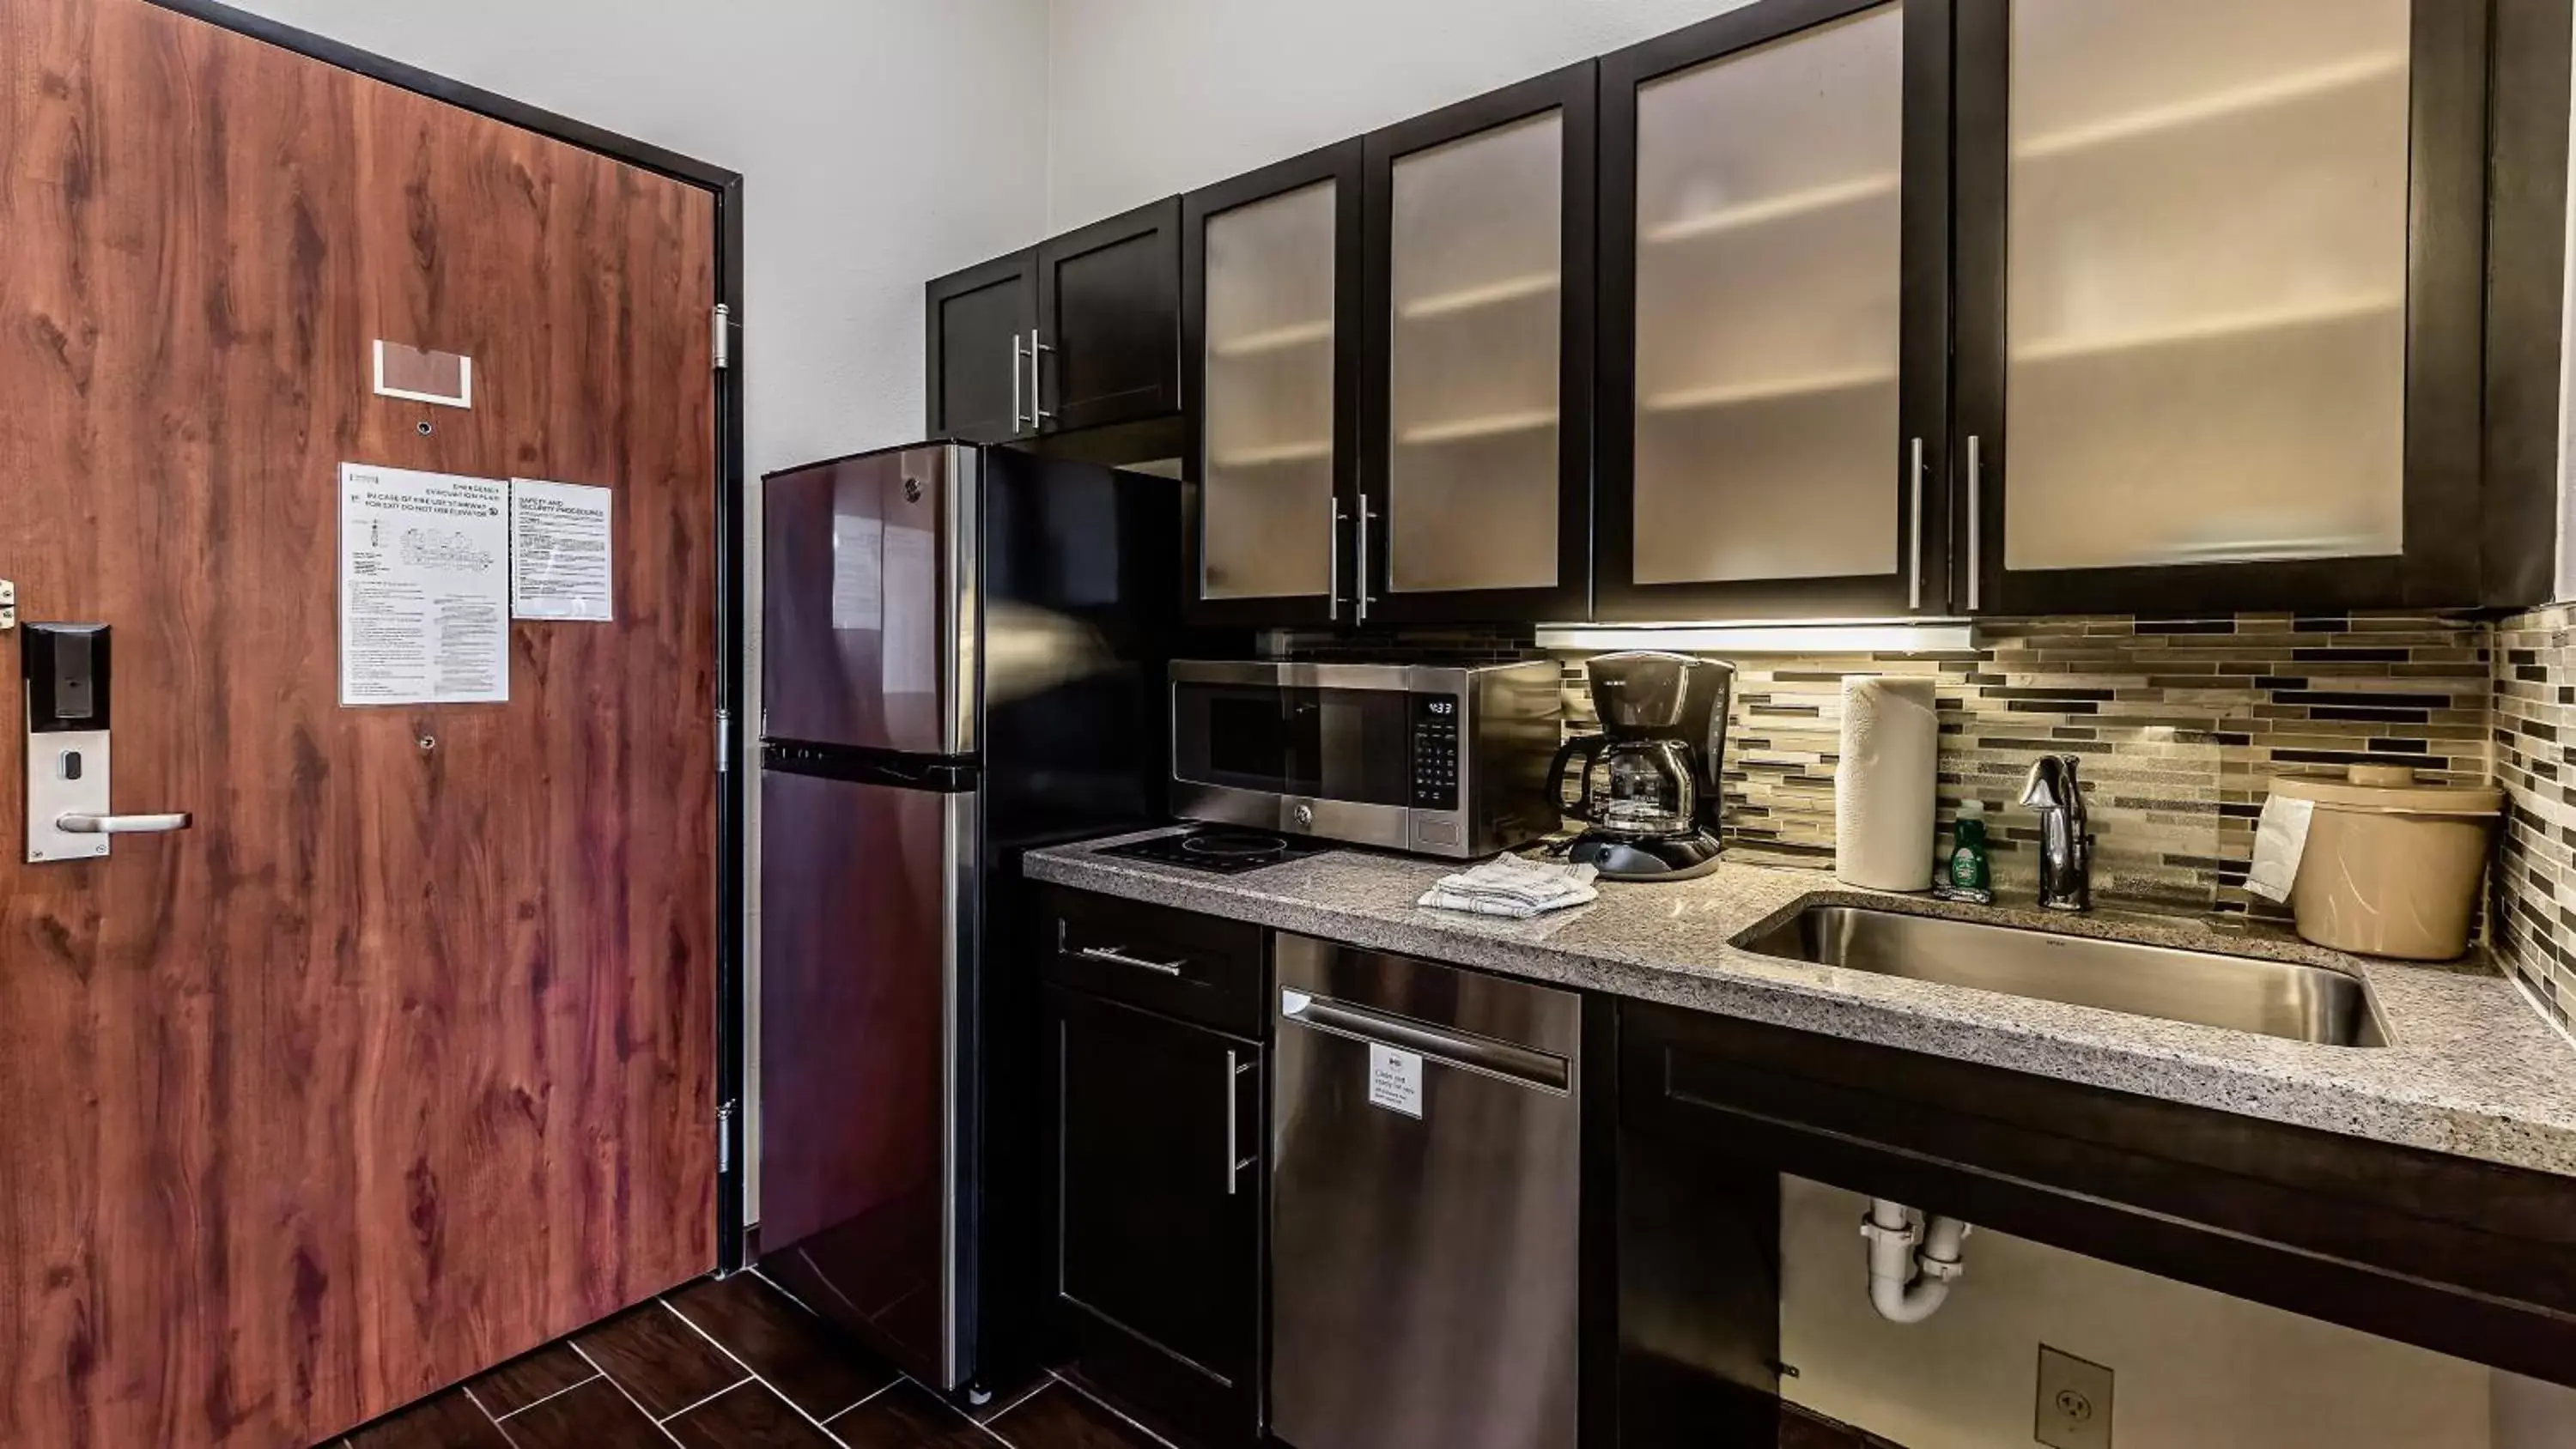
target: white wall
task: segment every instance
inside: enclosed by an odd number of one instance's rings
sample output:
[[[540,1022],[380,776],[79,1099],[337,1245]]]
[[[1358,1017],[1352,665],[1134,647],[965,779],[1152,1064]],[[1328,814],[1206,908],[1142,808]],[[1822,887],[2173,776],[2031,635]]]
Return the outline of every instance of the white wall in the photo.
[[[296,0],[236,0],[276,19],[746,174],[747,465],[753,475],[795,462],[917,438],[923,423],[921,283],[934,275],[1038,240],[1043,224],[1046,0]]]
[[[1056,0],[1049,55],[1049,232],[1058,231],[1275,161],[1736,8],[1744,0]]]

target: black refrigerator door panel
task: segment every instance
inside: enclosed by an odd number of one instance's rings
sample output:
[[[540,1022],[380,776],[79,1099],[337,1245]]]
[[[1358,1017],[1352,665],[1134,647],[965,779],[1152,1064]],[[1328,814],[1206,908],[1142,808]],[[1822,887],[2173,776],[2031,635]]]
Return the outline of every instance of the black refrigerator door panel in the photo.
[[[881,1344],[909,1371],[945,1389],[971,1373],[973,1237],[956,1219],[968,1185],[970,989],[977,934],[978,797],[772,771],[762,781],[761,992],[761,1266],[807,1302]]]
[[[763,481],[763,703],[767,738],[916,754],[971,755],[977,748],[974,653],[980,572],[979,453],[969,447],[930,444],[870,453],[770,474]]]
[[[980,727],[990,795],[988,818],[995,846],[1021,847],[1156,823],[1164,817],[1169,712],[1165,689],[1180,552],[1178,485],[1168,480],[998,447],[986,451],[983,670],[984,715]]]

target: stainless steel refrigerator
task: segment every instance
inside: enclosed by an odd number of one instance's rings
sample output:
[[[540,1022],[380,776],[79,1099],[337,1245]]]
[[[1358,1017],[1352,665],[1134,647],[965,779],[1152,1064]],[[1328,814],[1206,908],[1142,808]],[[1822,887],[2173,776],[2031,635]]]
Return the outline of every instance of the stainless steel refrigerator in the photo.
[[[952,1391],[1030,1360],[1041,1238],[1034,1065],[1039,1059],[1035,947],[1017,941],[1020,851],[1162,819],[1167,715],[1159,692],[1180,588],[1179,504],[1169,481],[1009,450],[940,443],[880,451],[781,471],[764,479],[759,1264],[812,1306],[861,1331],[922,1380]]]

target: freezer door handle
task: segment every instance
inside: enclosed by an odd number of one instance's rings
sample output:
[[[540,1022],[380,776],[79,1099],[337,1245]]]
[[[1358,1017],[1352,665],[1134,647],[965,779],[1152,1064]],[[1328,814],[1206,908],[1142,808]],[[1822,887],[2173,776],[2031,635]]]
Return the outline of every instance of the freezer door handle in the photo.
[[[1412,1052],[1458,1068],[1551,1093],[1571,1094],[1573,1064],[1566,1058],[1495,1039],[1449,1030],[1357,1004],[1284,988],[1281,992],[1281,1020],[1358,1041]]]

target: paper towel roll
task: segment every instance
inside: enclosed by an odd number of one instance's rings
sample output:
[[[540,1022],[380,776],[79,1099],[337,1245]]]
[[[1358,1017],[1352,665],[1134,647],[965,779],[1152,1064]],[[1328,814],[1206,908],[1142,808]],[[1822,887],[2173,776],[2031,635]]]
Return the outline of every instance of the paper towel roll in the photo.
[[[1934,853],[1938,729],[1933,680],[1919,677],[1849,676],[1843,681],[1840,765],[1836,777],[1836,876],[1845,883],[1876,889],[1918,892],[1930,888]]]

